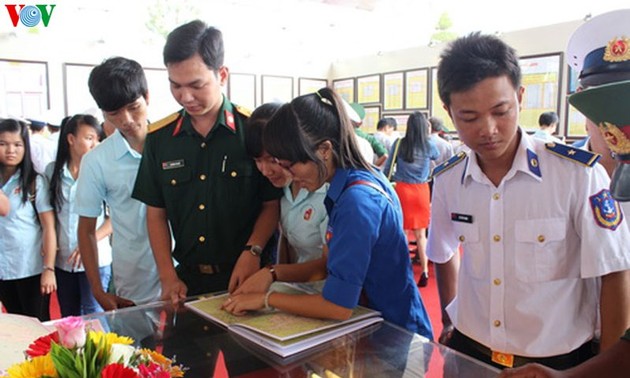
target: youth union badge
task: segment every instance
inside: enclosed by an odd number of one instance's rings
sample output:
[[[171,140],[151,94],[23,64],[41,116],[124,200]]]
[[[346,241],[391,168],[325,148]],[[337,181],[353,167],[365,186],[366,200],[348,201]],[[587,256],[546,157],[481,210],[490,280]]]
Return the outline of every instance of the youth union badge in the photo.
[[[327,228],[326,232],[325,237],[326,244],[328,244],[332,238],[333,236],[333,231],[331,226],[329,225]]]
[[[613,199],[608,189],[604,189],[589,198],[594,217],[596,222],[600,227],[615,230],[619,225],[623,219],[623,215],[620,210],[619,203]]]

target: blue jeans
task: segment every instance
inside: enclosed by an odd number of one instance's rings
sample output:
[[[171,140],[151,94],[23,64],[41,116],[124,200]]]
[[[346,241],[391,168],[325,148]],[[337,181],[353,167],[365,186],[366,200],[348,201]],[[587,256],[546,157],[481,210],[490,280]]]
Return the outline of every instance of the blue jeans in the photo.
[[[57,295],[59,303],[61,315],[62,317],[71,316],[79,316],[104,311],[98,303],[92,294],[90,285],[85,272],[68,272],[58,268],[56,269],[57,289]],[[101,283],[104,290],[107,291],[111,277],[111,265],[99,268]]]

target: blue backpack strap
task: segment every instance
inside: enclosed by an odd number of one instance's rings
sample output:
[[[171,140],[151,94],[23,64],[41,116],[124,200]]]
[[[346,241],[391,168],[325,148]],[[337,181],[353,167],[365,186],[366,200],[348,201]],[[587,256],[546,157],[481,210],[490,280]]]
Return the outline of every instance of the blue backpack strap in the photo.
[[[376,190],[382,194],[387,198],[389,202],[393,202],[391,198],[385,190],[384,190],[378,185],[370,181],[366,180],[357,180],[347,184],[344,188],[344,191],[349,188],[356,185],[363,185],[368,186]]]

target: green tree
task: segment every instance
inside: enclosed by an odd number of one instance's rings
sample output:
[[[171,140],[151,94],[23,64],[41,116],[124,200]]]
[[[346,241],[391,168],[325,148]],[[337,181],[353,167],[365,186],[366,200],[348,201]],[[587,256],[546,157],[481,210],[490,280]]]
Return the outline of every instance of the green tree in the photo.
[[[154,0],[148,5],[146,27],[159,36],[165,39],[168,33],[180,25],[198,18],[202,13],[200,9],[193,4],[193,1],[185,0],[172,1],[170,0]]]
[[[441,15],[435,28],[436,31],[431,35],[431,41],[439,43],[444,42],[448,42],[457,38],[458,37],[457,33],[449,30],[453,25],[448,13],[444,12]]]

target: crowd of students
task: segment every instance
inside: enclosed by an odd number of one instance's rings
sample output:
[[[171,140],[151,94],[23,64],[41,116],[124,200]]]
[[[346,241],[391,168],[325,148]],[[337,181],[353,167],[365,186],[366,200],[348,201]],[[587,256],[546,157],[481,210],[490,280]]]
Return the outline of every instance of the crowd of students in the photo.
[[[137,62],[121,57],[109,58],[90,72],[89,90],[114,132],[101,142],[102,127],[93,116],[76,114],[62,124],[55,159],[39,175],[33,167],[27,123],[13,119],[0,120],[0,243],[0,300],[8,311],[48,319],[49,294],[57,289],[62,316],[86,314],[164,299],[177,304],[188,296],[222,290],[231,293],[221,308],[236,315],[271,308],[314,318],[346,319],[358,303],[380,311],[386,320],[433,340],[433,329],[416,285],[425,286],[428,279],[428,258],[435,263],[444,328],[437,340],[491,365],[509,367],[535,362],[565,370],[592,357],[595,338],[601,336],[602,349],[610,348],[628,326],[628,283],[630,227],[621,207],[608,192],[610,179],[594,154],[529,136],[517,123],[523,91],[517,53],[497,37],[474,33],[453,42],[443,51],[438,69],[438,92],[468,152],[456,153],[435,136],[443,126],[418,112],[410,114],[404,138],[391,138],[392,122],[384,119],[378,137],[390,147],[379,158],[380,169],[360,151],[357,112],[328,87],[294,99],[288,104],[263,104],[251,114],[221,94],[230,72],[224,64],[222,32],[197,20],[171,31],[163,51],[172,93],[182,109],[149,126],[146,115],[150,97],[143,71]],[[316,282],[314,292],[295,296],[269,290],[273,281]],[[419,283],[414,282],[406,230],[414,231],[422,273]],[[279,229],[281,238],[277,249],[274,235]],[[525,198],[544,203],[534,207]]]

